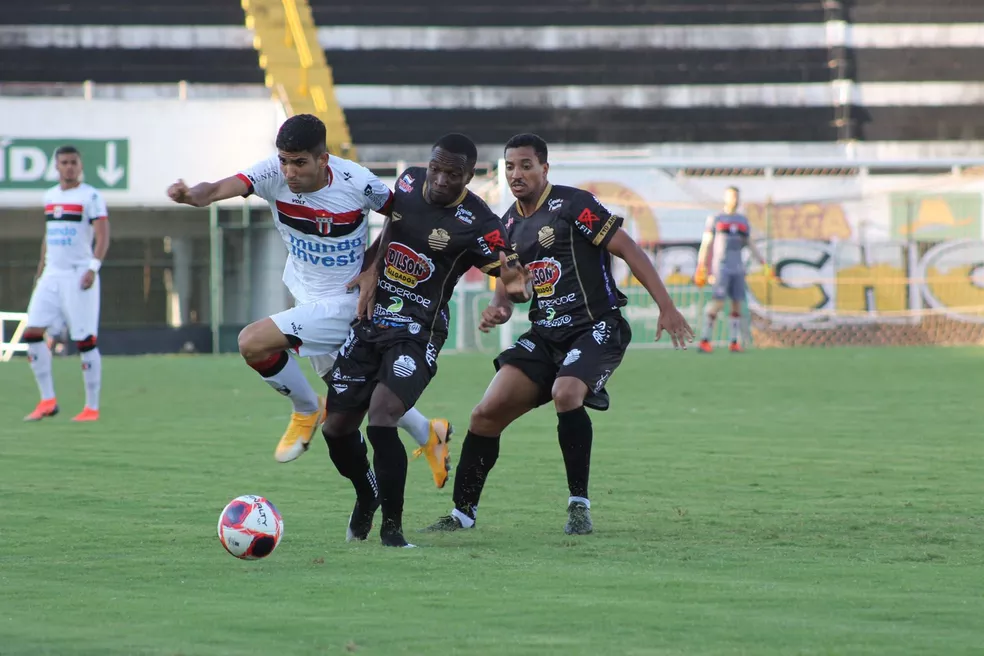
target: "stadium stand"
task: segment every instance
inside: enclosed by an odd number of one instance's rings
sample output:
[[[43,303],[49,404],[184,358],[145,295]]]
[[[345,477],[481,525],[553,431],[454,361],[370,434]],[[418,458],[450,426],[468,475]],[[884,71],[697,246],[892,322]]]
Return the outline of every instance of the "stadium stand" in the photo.
[[[413,3],[385,0],[344,3],[313,0],[312,9],[355,144],[419,144],[431,141],[434,124],[470,133],[481,143],[499,143],[519,130],[534,129],[554,143],[643,144],[665,142],[833,142],[839,140],[894,141],[984,139],[984,117],[968,99],[981,96],[984,6],[975,0],[821,2],[762,0],[736,5],[719,0],[666,2],[569,0],[487,0],[448,6],[435,0]],[[41,0],[4,9],[7,26],[0,28],[0,48],[32,48],[31,57],[0,56],[0,80],[8,93],[31,91],[27,85],[90,82],[105,86],[188,83],[192,93],[218,93],[215,84],[239,94],[262,94],[263,75],[237,2],[85,0]],[[935,34],[917,30],[934,24]]]

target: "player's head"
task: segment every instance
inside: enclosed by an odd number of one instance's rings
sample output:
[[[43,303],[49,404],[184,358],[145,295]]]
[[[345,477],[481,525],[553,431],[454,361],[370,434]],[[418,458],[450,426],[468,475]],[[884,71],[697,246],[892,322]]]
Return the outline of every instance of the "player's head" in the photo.
[[[513,194],[518,200],[534,202],[539,198],[547,184],[547,177],[549,169],[547,144],[540,136],[530,133],[514,135],[505,145],[504,153],[506,176]]]
[[[281,127],[277,136],[276,143],[282,172],[290,190],[296,193],[306,193],[316,191],[325,185],[327,180],[326,167],[329,160],[326,145],[326,128],[323,122],[312,114],[300,114],[288,118]]]
[[[477,148],[469,137],[458,133],[450,133],[442,137],[434,144],[427,170],[427,201],[433,204],[447,205],[455,201],[473,178],[477,156]]]
[[[59,174],[59,180],[64,185],[73,185],[78,183],[82,173],[82,169],[81,154],[75,146],[69,145],[63,145],[55,151],[56,167]]]
[[[738,187],[730,186],[725,191],[724,199],[725,209],[727,213],[735,213],[738,207],[740,198]]]

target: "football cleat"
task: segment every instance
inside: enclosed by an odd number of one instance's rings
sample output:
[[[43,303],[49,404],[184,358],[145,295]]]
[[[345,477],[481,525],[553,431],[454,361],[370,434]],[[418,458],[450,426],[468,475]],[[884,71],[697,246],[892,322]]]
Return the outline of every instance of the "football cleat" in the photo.
[[[586,535],[592,533],[593,527],[589,509],[583,502],[575,501],[568,506],[568,513],[569,517],[564,529],[565,534],[570,535]]]
[[[405,538],[402,531],[402,527],[398,524],[392,523],[384,520],[380,534],[381,538],[381,542],[384,547],[409,548],[415,548],[416,545],[409,543]]]
[[[450,467],[450,458],[448,445],[453,433],[453,427],[447,419],[431,419],[430,424],[430,434],[428,442],[425,446],[420,447],[412,453],[415,459],[425,455],[432,472],[435,485],[439,489],[443,488],[448,480]]]
[[[24,421],[39,421],[44,418],[54,416],[60,411],[55,398],[50,398],[52,399],[41,400],[31,413],[24,417]]]
[[[292,461],[298,458],[309,448],[311,439],[324,419],[325,415],[325,398],[319,397],[319,408],[315,413],[305,414],[295,412],[291,414],[290,422],[275,451],[275,459],[279,462],[284,463]]]
[[[356,502],[348,522],[346,534],[346,542],[366,540],[372,528],[374,515],[380,504],[378,497],[371,502],[364,504],[358,500]]]
[[[731,342],[729,347],[729,351],[733,353],[740,353],[744,352],[743,348],[739,344],[738,342]]]
[[[705,353],[710,354],[713,350],[712,346],[709,340],[701,340],[698,345],[697,353]]]
[[[75,422],[90,422],[97,421],[100,416],[100,411],[86,406],[81,412],[71,420]]]
[[[466,530],[460,519],[451,514],[440,518],[433,524],[421,530],[424,532],[451,532],[459,530]],[[474,528],[474,523],[472,526],[467,528]]]

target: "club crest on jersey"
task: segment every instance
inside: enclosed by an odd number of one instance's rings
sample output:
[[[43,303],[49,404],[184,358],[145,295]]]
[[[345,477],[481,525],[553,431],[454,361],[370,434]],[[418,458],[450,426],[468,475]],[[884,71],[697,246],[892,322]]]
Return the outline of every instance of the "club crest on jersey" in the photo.
[[[544,226],[539,230],[537,235],[538,241],[544,248],[548,248],[552,247],[555,241],[555,229],[551,226]]]
[[[53,209],[52,215],[54,219],[60,219],[64,215],[64,211],[62,205],[56,205]]]
[[[473,213],[468,210],[462,205],[458,205],[457,210],[456,208],[455,218],[466,225],[470,225],[474,222],[474,217]]]
[[[398,186],[400,190],[406,193],[411,193],[413,190],[413,185],[415,181],[413,177],[406,173],[398,182]]]
[[[406,287],[415,288],[419,283],[424,282],[432,276],[434,269],[433,261],[404,244],[397,242],[391,242],[386,254],[386,264],[384,275],[388,278]]]
[[[529,264],[527,268],[532,276],[532,282],[534,290],[539,298],[547,298],[554,295],[556,285],[562,277],[562,268],[560,262],[553,258],[546,258],[544,259],[535,261]]]
[[[449,233],[444,228],[437,228],[431,232],[428,238],[428,244],[430,248],[436,251],[441,251],[445,249],[450,241],[451,237]]]
[[[547,204],[547,208],[549,212],[554,212],[560,209],[563,204],[563,199],[555,198],[549,200]]]

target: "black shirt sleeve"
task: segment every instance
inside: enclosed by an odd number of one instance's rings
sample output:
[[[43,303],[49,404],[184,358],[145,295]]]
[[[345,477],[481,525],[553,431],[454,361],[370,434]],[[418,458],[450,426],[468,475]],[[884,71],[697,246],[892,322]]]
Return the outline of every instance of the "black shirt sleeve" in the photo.
[[[488,275],[498,277],[501,265],[499,258],[499,252],[505,252],[507,261],[517,260],[518,256],[507,241],[508,233],[500,218],[489,210],[478,215],[483,217],[482,221],[476,220],[474,225],[476,229],[469,249],[472,259],[472,265]]]
[[[605,249],[625,220],[620,216],[611,214],[593,195],[580,189],[570,200],[568,207],[562,216],[576,228],[578,233],[595,246]]]

